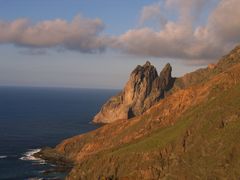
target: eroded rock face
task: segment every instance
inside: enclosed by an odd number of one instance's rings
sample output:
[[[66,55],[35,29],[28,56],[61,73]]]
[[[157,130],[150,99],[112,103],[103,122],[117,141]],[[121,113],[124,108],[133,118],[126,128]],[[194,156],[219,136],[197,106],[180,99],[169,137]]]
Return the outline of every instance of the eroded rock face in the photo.
[[[140,115],[148,109],[162,98],[164,98],[164,93],[171,88],[174,82],[174,78],[172,78],[171,74],[172,68],[170,64],[167,64],[163,69],[159,76],[156,69],[148,60],[143,66],[138,65],[131,74],[129,79],[124,88],[119,94],[111,98],[103,105],[99,113],[94,117],[93,122],[96,123],[111,123],[117,120],[122,119],[128,119]]]

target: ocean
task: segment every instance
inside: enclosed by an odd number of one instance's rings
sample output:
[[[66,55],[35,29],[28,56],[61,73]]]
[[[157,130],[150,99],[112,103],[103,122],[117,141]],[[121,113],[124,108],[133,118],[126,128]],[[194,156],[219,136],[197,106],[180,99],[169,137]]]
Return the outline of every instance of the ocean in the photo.
[[[93,117],[99,110],[104,102],[110,97],[117,93],[119,90],[106,90],[63,88],[47,88],[25,87],[0,87],[0,179],[12,180],[33,179],[55,179],[64,178],[66,174],[64,173],[46,173],[47,169],[55,165],[47,164],[43,161],[35,159],[31,156],[33,153],[39,151],[40,148],[48,146],[53,147],[59,143],[64,139],[96,129],[98,126],[90,123]]]

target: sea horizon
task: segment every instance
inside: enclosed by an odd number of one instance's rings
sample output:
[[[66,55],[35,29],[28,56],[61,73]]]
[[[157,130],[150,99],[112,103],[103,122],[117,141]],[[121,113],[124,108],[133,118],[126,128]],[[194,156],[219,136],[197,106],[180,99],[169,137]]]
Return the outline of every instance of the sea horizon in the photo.
[[[45,89],[49,88],[56,89],[78,89],[82,90],[80,89],[85,90],[112,90],[121,91],[122,88],[104,88],[98,87],[100,88],[96,87],[85,87],[69,86],[49,86],[45,85],[44,87],[44,85],[42,86],[26,85],[0,85],[0,88],[44,88],[42,89],[46,88]]]

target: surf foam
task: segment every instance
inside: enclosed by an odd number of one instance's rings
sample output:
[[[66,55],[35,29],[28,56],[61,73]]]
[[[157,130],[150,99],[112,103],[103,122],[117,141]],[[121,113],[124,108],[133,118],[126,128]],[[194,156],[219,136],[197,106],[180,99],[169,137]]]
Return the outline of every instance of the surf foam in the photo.
[[[43,164],[46,162],[44,160],[33,156],[34,154],[40,152],[41,149],[30,149],[25,153],[24,153],[22,157],[19,159],[27,161],[33,161],[37,162],[41,164]]]
[[[4,155],[3,155],[1,157],[0,155],[0,159],[3,159],[8,157]]]

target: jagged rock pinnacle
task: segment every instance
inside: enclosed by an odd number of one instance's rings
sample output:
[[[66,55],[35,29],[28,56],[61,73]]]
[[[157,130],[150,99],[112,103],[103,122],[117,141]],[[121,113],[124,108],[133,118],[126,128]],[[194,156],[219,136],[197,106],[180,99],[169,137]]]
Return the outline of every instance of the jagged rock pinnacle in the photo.
[[[172,79],[171,72],[172,72],[172,68],[170,64],[168,62],[163,69],[160,74],[160,78],[161,86],[167,89],[169,89],[172,85],[172,81],[171,83]]]
[[[171,65],[169,63],[164,67],[159,76],[155,67],[147,60],[143,66],[138,65],[133,71],[130,76],[129,80],[126,84],[123,90],[117,95],[113,97],[108,101],[104,104],[101,110],[94,118],[93,122],[98,123],[110,123],[115,121],[119,119],[128,119],[140,115],[148,109],[162,98],[164,97],[164,92],[168,90],[172,87],[173,83],[173,79],[171,75],[172,69]]]
[[[146,66],[151,66],[151,65],[150,61],[145,61],[147,62],[143,65]]]

